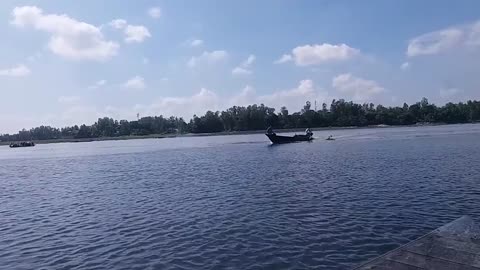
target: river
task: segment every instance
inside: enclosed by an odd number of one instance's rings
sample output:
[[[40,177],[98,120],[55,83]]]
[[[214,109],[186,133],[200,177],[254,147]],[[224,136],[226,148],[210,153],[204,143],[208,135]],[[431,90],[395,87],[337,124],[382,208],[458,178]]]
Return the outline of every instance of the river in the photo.
[[[0,146],[0,269],[302,269],[309,268],[332,269],[347,269],[414,239],[462,215],[468,214],[480,221],[480,125],[453,125],[447,126],[338,130],[314,132],[318,139],[310,142],[271,146],[263,134],[226,136],[194,137],[38,145],[32,148],[11,149],[6,146]],[[331,133],[337,141],[323,141]]]

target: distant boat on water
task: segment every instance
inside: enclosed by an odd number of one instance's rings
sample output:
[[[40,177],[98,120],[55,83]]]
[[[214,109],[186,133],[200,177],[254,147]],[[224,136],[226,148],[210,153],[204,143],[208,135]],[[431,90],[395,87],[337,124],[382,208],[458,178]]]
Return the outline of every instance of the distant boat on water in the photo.
[[[313,133],[308,129],[306,130],[306,134],[304,135],[284,136],[278,135],[274,133],[271,127],[267,129],[266,135],[270,140],[273,144],[293,143],[294,142],[309,141],[313,140]]]
[[[35,143],[30,141],[25,141],[27,142],[12,143],[8,146],[11,148],[30,147],[31,147],[35,146]]]

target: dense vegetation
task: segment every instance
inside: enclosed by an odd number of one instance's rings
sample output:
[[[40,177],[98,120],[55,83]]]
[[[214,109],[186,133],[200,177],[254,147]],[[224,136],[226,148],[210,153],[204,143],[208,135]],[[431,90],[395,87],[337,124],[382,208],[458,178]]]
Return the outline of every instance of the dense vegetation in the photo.
[[[441,107],[431,104],[425,99],[410,106],[405,104],[401,107],[385,107],[381,105],[367,104],[358,104],[341,99],[332,101],[329,107],[324,103],[319,110],[314,110],[308,101],[301,111],[290,114],[286,107],[282,107],[279,113],[275,113],[275,109],[262,105],[252,105],[245,107],[235,106],[221,112],[208,111],[202,116],[195,116],[187,123],[181,118],[174,117],[166,118],[162,116],[144,117],[137,121],[117,120],[105,117],[90,126],[84,124],[80,126],[66,127],[60,129],[48,126],[43,126],[21,131],[14,135],[5,134],[0,136],[0,141],[11,141],[86,138],[113,137],[135,135],[190,133],[206,133],[226,131],[237,131],[262,130],[269,126],[276,128],[334,127],[348,126],[389,125],[410,125],[420,123],[467,123],[480,121],[480,101],[469,101],[465,103],[448,103]]]

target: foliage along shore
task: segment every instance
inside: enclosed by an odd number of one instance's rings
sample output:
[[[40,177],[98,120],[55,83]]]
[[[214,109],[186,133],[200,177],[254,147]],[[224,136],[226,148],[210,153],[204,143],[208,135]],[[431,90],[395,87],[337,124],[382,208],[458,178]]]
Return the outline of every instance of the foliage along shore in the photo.
[[[290,114],[287,108],[282,107],[279,113],[275,113],[275,109],[264,105],[251,105],[246,107],[236,106],[220,112],[207,111],[203,116],[195,116],[187,123],[183,118],[173,117],[154,116],[142,117],[136,121],[116,120],[107,117],[98,119],[93,125],[86,125],[58,128],[47,126],[41,126],[28,130],[24,129],[15,134],[6,134],[0,135],[0,142],[4,144],[13,141],[75,142],[88,141],[171,137],[191,133],[196,135],[207,134],[226,134],[251,133],[264,130],[269,126],[279,129],[326,128],[357,127],[364,127],[381,125],[398,126],[412,125],[425,123],[434,124],[447,124],[472,123],[480,121],[480,101],[471,101],[456,103],[448,103],[440,107],[430,103],[425,98],[412,105],[405,104],[401,107],[387,107],[370,103],[359,104],[342,100],[333,100],[329,107],[325,103],[317,110],[313,108],[308,100],[301,111]]]
[[[102,141],[118,141],[127,140],[150,139],[177,138],[175,137],[196,137],[238,135],[261,134],[265,133],[265,130],[234,131],[225,131],[210,133],[181,133],[161,134],[139,135],[134,135],[111,137],[81,138],[64,138],[58,139],[36,140],[35,143],[38,144],[67,143],[93,142]],[[382,128],[410,127],[417,126],[434,126],[449,125],[445,123],[420,123],[422,124],[395,126],[381,125],[371,126],[364,126],[360,127],[356,126],[336,127],[323,127],[311,128],[312,131],[320,131],[331,130],[329,131],[352,129],[362,129],[369,128],[367,129]],[[289,128],[287,129],[284,128],[280,129],[275,129],[276,133],[302,133],[306,130],[303,128]],[[12,142],[6,141],[0,141],[0,146],[8,145]]]

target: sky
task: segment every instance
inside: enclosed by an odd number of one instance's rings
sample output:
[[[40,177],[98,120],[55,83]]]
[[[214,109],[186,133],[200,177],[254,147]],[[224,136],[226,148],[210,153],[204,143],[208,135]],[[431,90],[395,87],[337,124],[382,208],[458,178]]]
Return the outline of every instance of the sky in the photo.
[[[414,103],[425,97],[437,105],[480,98],[480,0],[451,1],[447,0],[371,0],[367,1],[323,0],[267,0],[263,1],[249,0],[236,1],[212,0],[195,1],[179,0],[81,0],[53,0],[23,1],[1,0],[0,6],[0,133],[12,133],[24,128],[45,125],[60,127],[78,124],[92,124],[100,117],[133,120],[138,116],[171,115],[183,117],[188,121],[194,114],[202,115],[208,110],[222,110],[235,105],[263,104],[278,109],[284,105],[291,111],[299,111],[307,100],[320,107],[323,102],[330,104],[332,100],[341,98],[361,103],[368,102],[390,106]]]

